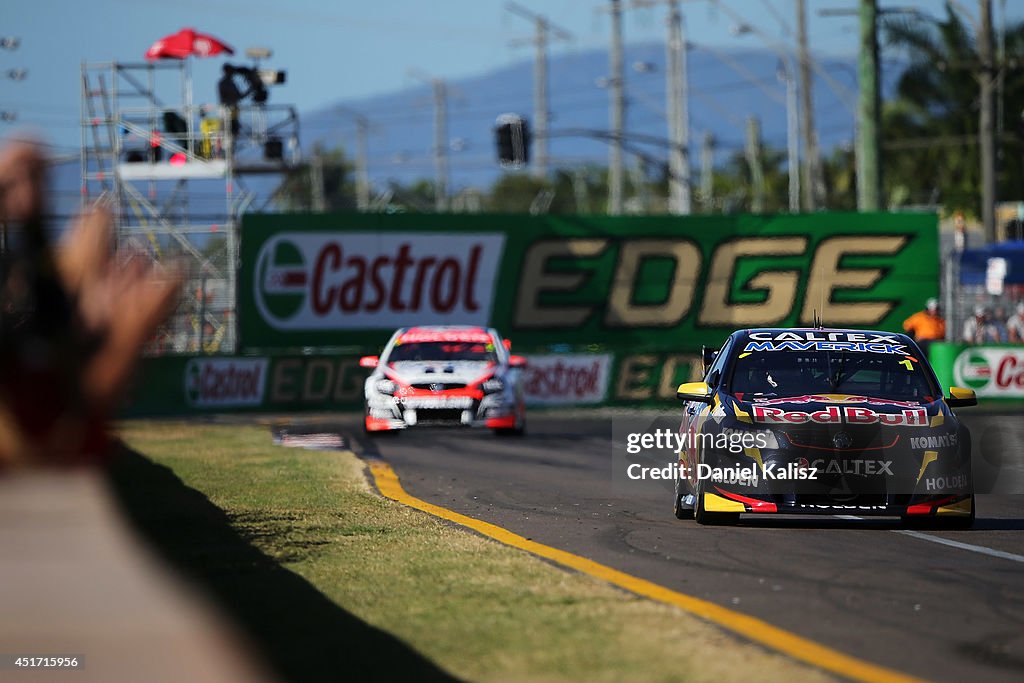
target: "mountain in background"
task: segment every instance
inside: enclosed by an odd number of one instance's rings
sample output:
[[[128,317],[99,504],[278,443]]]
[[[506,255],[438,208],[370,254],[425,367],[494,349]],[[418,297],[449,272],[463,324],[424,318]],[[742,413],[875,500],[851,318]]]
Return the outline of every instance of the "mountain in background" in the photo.
[[[785,83],[778,77],[779,57],[769,50],[720,50],[692,45],[689,54],[691,141],[691,161],[696,167],[702,136],[709,131],[717,141],[715,161],[719,165],[734,153],[742,150],[747,116],[759,117],[766,146],[786,149]],[[373,128],[368,139],[369,174],[375,187],[433,177],[433,102],[430,86],[424,85],[394,93],[358,100],[341,100],[335,105],[304,114],[302,122],[303,147],[308,151],[317,143],[327,148],[342,146],[350,158],[355,156],[356,138],[353,111],[366,117]],[[497,164],[493,131],[496,116],[511,111],[532,119],[533,61],[526,59],[500,69],[449,83],[448,114],[449,159],[453,192],[469,186],[488,187],[503,171]],[[608,92],[598,84],[608,75],[608,53],[601,49],[553,55],[549,64],[549,95],[552,133],[568,129],[609,130]],[[665,48],[659,43],[629,45],[626,50],[627,131],[667,138],[665,117]],[[831,81],[844,90],[842,99],[819,73],[814,78],[815,119],[823,155],[838,146],[854,144],[854,108],[857,95],[855,59],[829,59],[819,62]],[[552,137],[548,146],[552,167],[569,167],[587,163],[607,165],[608,148],[603,142],[580,137]],[[645,145],[645,151],[664,160],[665,150]],[[897,74],[887,74],[884,83],[894,84]]]
[[[710,133],[716,140],[715,165],[720,165],[742,150],[747,116],[758,116],[765,145],[782,150],[786,148],[785,84],[778,78],[779,58],[772,50],[723,50],[696,45],[688,53],[690,86],[691,162],[696,168],[703,134]],[[433,177],[434,114],[431,87],[424,84],[393,93],[358,100],[344,99],[333,105],[300,114],[302,146],[307,159],[315,144],[328,148],[342,147],[350,160],[356,157],[355,112],[367,118],[371,126],[368,142],[369,173],[373,187],[380,191],[393,182],[405,184]],[[526,58],[506,67],[448,83],[448,135],[452,193],[468,187],[486,189],[504,172],[497,164],[493,130],[496,116],[512,111],[532,118],[533,60]],[[598,84],[608,75],[608,52],[599,49],[555,54],[549,61],[549,90],[552,137],[549,144],[551,168],[607,164],[608,150],[606,143],[582,137],[557,137],[557,132],[569,129],[609,130],[608,92]],[[661,43],[627,45],[625,52],[628,132],[667,138],[665,117],[665,49]],[[855,139],[853,109],[857,93],[855,59],[824,58],[819,62],[832,84],[815,72],[814,83],[815,120],[823,156],[838,146],[852,145]],[[80,183],[78,164],[65,164],[55,169],[53,187],[59,214],[68,215],[77,211]],[[246,187],[257,194],[251,210],[263,208],[280,180],[277,176],[244,178]],[[223,194],[196,188],[191,210],[202,213],[223,212]],[[898,75],[896,68],[883,73],[883,96],[891,95]],[[643,144],[648,155],[665,160],[665,149]],[[627,164],[635,161],[627,152]]]

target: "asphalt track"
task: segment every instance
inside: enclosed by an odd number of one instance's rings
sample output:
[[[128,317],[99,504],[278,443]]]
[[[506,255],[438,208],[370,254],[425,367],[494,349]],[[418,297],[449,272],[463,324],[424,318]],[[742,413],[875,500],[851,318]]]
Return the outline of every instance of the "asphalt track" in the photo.
[[[612,479],[612,416],[533,414],[526,438],[512,439],[461,430],[421,430],[383,437],[363,438],[354,419],[338,425],[362,456],[379,456],[394,468],[407,492],[422,500],[499,526],[543,544],[568,551],[672,589],[744,613],[868,662],[936,681],[1019,681],[1024,679],[1024,495],[997,493],[978,496],[976,528],[967,531],[905,530],[896,521],[829,517],[744,516],[737,527],[704,527],[671,516],[671,492],[660,482],[624,489]],[[976,461],[998,469],[993,490],[1024,492],[1024,417],[1019,414],[965,416],[974,436]]]

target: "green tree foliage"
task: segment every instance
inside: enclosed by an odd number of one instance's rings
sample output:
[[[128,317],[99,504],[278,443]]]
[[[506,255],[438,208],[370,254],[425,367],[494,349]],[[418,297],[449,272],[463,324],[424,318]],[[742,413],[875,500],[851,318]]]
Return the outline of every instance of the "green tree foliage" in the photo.
[[[830,156],[823,159],[822,165],[827,191],[827,210],[855,211],[857,207],[856,172],[855,154],[852,146],[836,147]]]
[[[899,78],[896,97],[883,105],[883,161],[884,187],[889,204],[942,204],[947,212],[961,210],[976,216],[980,211],[980,166],[977,139],[979,127],[979,90],[978,75],[982,67],[978,55],[976,36],[962,18],[947,3],[945,19],[935,22],[925,21],[918,15],[895,15],[884,22],[883,33],[887,47],[899,49],[908,60],[908,65]],[[1006,27],[1006,59],[1003,64],[1004,86],[1003,124],[1006,134],[997,142],[999,197],[1005,199],[1021,199],[1022,165],[1022,147],[1019,135],[1021,115],[1024,110],[1024,74],[1019,67],[1009,68],[1024,56],[1024,23]]]
[[[402,211],[414,213],[429,213],[434,211],[436,206],[434,181],[426,179],[420,179],[408,185],[403,185],[394,181],[390,184],[391,204],[397,207],[401,207]]]
[[[353,165],[340,148],[325,150],[318,146],[314,149],[313,156],[319,155],[322,165],[324,204],[326,211],[347,210],[356,210],[356,198],[353,173]],[[309,162],[290,170],[273,193],[274,203],[283,210],[306,211],[312,210],[314,204],[313,181],[315,174],[313,164]]]
[[[526,173],[505,173],[492,186],[485,205],[486,210],[497,212],[524,213],[532,210],[559,214],[587,212],[583,207],[577,207],[573,184],[574,180],[571,171],[558,171],[552,180],[545,180]],[[585,177],[581,182],[588,183]],[[589,196],[590,187],[586,189]]]
[[[752,211],[754,193],[752,172],[743,151],[739,150],[730,155],[725,165],[715,170],[713,177],[714,207],[709,207],[713,213],[743,213]],[[764,213],[776,213],[788,211],[788,174],[785,167],[786,155],[782,150],[762,146],[761,155],[765,182]]]

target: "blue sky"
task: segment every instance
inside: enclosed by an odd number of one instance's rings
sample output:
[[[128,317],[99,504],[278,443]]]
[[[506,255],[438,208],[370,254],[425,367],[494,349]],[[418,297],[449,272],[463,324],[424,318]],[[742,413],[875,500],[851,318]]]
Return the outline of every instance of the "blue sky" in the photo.
[[[0,122],[0,136],[34,129],[60,153],[73,153],[79,144],[80,62],[139,61],[151,42],[187,25],[216,35],[242,53],[247,46],[268,46],[275,52],[268,65],[288,70],[288,83],[273,91],[272,102],[296,104],[301,113],[327,104],[401,89],[415,83],[409,72],[413,68],[432,76],[456,79],[532,57],[530,48],[508,46],[511,40],[532,35],[533,25],[505,10],[505,0],[335,0],[57,0],[6,0],[0,8],[0,35],[18,37],[22,43],[16,51],[0,50],[0,110],[17,112],[16,124]],[[577,50],[607,45],[609,21],[599,0],[519,0],[519,4],[542,14],[574,35],[573,42],[554,45],[555,50]],[[818,17],[820,8],[855,8],[857,0],[808,0],[811,49],[819,54],[848,55],[856,51],[856,17]],[[761,44],[757,36],[733,36],[730,15],[707,0],[682,0],[690,41],[722,47],[755,47]],[[721,0],[726,5],[781,43],[793,44],[794,0]],[[653,9],[628,11],[625,23],[626,42],[661,41],[664,33],[662,6]],[[213,101],[221,57],[196,62],[196,101]],[[937,16],[944,13],[942,0],[881,1],[881,6],[912,6]],[[1006,9],[1011,20],[1024,16],[1024,3],[1011,0]],[[28,70],[28,78],[16,82],[5,77],[10,68]],[[976,10],[975,0],[960,0],[969,10]],[[1001,2],[996,0],[997,21]]]

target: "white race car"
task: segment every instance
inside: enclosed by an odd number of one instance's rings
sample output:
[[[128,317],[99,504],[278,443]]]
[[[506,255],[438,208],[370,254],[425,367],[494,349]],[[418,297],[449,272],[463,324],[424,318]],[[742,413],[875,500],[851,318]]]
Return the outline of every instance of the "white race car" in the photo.
[[[469,326],[422,326],[400,329],[394,333],[381,355],[361,357],[360,366],[374,369],[365,382],[365,431],[370,432],[389,432],[415,426],[462,426],[490,428],[497,434],[521,435],[525,429],[525,404],[519,378],[526,358],[510,354],[511,342],[502,339],[495,329]]]

